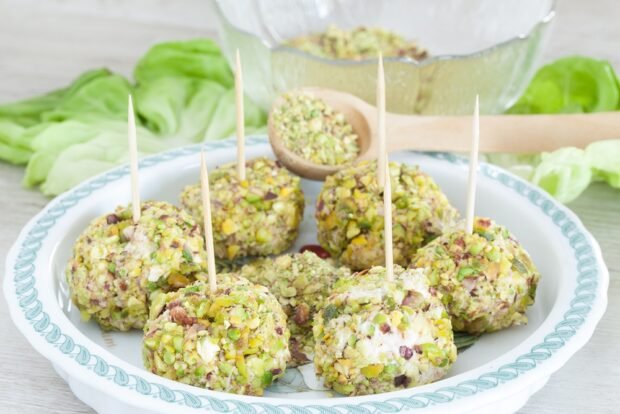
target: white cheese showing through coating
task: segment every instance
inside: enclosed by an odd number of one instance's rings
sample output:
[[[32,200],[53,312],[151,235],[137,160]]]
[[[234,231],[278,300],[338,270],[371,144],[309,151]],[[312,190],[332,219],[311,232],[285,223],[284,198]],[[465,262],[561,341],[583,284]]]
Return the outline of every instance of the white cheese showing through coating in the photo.
[[[215,359],[220,349],[219,345],[212,343],[208,338],[204,338],[197,343],[197,351],[200,356],[205,363],[208,363]]]
[[[153,266],[150,270],[147,277],[149,282],[157,282],[164,273],[165,269],[161,266]]]
[[[358,301],[361,299],[373,299],[382,300],[387,292],[384,288],[371,289],[367,289],[363,287],[355,286],[350,291],[346,293],[341,295],[347,298],[352,301]]]
[[[365,338],[359,341],[363,343],[357,345],[358,349],[362,349],[368,360],[368,363],[381,363],[385,362],[385,357],[391,355],[398,355],[401,346],[406,346],[412,349],[415,344],[419,344],[427,342],[433,342],[431,331],[428,320],[420,316],[418,316],[413,319],[411,327],[406,331],[404,335],[397,331],[393,330],[387,333],[383,333],[378,329],[375,330],[371,338]],[[368,332],[373,322],[366,322],[360,326],[360,332]]]
[[[430,293],[426,275],[426,269],[409,269],[408,271],[409,277],[405,280],[404,287],[409,290],[413,290],[420,294],[425,298],[429,298],[431,296]]]
[[[277,361],[278,365],[286,365],[286,364],[290,358],[288,350],[282,350],[277,352],[274,359]]]
[[[130,240],[125,247],[125,249],[130,257],[139,257],[144,259],[149,258],[152,253],[156,250],[156,245],[151,241],[146,233],[143,229],[138,226],[136,226],[134,230],[131,234]],[[128,229],[132,227],[127,227]]]

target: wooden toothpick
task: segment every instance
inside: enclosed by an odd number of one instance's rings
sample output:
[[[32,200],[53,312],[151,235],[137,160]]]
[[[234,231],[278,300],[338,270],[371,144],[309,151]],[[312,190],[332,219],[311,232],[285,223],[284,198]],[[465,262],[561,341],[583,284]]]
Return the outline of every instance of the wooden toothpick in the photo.
[[[133,222],[136,223],[139,221],[141,214],[141,210],[139,190],[138,169],[137,137],[136,132],[135,117],[131,95],[129,95],[128,100],[128,139],[130,163],[131,189],[132,201],[132,208]]]
[[[204,228],[207,256],[208,278],[211,292],[217,291],[216,272],[214,254],[214,249],[212,225],[210,196],[208,174],[204,153],[201,150],[201,166],[200,170],[201,174],[201,190]]]
[[[385,260],[386,274],[388,282],[394,279],[393,269],[394,265],[393,254],[392,218],[391,184],[389,170],[389,164],[387,161],[387,153],[383,156],[387,163],[384,170],[385,176],[385,184],[383,190],[384,214],[384,226]]]
[[[239,49],[237,49],[236,52],[235,79],[236,112],[236,127],[237,149],[237,168],[238,178],[240,181],[245,180],[246,176],[245,165],[245,152],[244,137],[245,133],[244,126],[244,100],[243,81],[241,63]]]
[[[473,132],[470,152],[468,186],[467,195],[466,222],[465,231],[470,235],[473,231],[474,215],[475,205],[476,189],[477,173],[480,132],[479,119],[479,95],[476,96],[475,107],[473,117]]]
[[[386,180],[386,176],[385,174],[387,161],[386,160],[386,142],[385,119],[385,82],[383,62],[382,54],[379,51],[378,61],[377,84],[377,128],[379,149],[378,152],[378,161],[377,178],[380,189],[384,187]]]

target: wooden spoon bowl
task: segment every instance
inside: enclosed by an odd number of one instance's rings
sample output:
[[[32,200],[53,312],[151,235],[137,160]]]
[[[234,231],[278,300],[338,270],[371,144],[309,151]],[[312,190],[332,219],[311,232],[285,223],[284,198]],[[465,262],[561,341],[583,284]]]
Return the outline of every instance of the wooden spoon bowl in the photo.
[[[368,121],[368,114],[363,110],[369,105],[362,100],[352,95],[332,90],[317,88],[304,88],[297,91],[301,93],[309,93],[323,100],[335,110],[343,114],[348,123],[350,123],[355,133],[358,137],[358,143],[360,150],[358,158],[368,158],[372,143],[372,137],[375,133]],[[285,101],[281,94],[275,100],[269,115],[268,124],[268,133],[271,146],[278,160],[294,173],[309,179],[322,180],[341,169],[344,165],[326,165],[314,163],[300,156],[286,147],[274,126],[272,116],[275,109],[280,107]]]

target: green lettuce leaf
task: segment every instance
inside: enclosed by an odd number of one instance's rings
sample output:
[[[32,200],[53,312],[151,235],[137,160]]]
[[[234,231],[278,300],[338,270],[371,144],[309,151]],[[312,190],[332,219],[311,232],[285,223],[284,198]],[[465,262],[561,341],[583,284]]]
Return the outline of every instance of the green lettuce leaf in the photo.
[[[541,162],[537,165],[531,178],[531,181],[564,202],[569,202],[577,198],[588,186],[592,179],[592,173],[583,150],[576,148],[569,147],[560,149],[550,153],[545,153],[541,154]]]
[[[596,142],[591,144],[586,148],[585,153],[586,160],[589,164],[592,170],[593,175],[595,179],[607,182],[611,187],[620,188],[620,139],[618,140],[611,140]]]
[[[86,141],[68,146],[57,155],[49,165],[44,180],[41,184],[41,191],[46,195],[51,196],[56,195],[68,190],[85,179],[124,163],[128,162],[127,123],[119,121],[114,124],[108,121],[105,128],[98,128],[92,138]],[[147,155],[166,150],[167,146],[160,140],[154,137],[148,130],[138,127],[137,132],[139,156]]]
[[[165,42],[154,46],[140,59],[134,71],[134,79],[139,85],[162,77],[177,76],[193,79],[200,79],[211,80],[220,84],[226,88],[232,87],[234,83],[233,75],[227,63],[218,46],[211,39],[196,39],[187,41]]]
[[[162,43],[151,48],[138,63],[134,72],[134,76],[137,82],[136,93],[136,109],[145,125],[157,134],[179,145],[225,138],[234,134],[236,118],[235,116],[234,83],[233,75],[225,59],[214,42],[207,39],[198,39],[190,41]],[[262,110],[246,97],[244,103],[246,132],[251,133],[263,130],[266,124],[266,114]]]
[[[162,77],[140,85],[136,89],[136,109],[147,127],[163,139],[167,139],[176,146],[185,145],[198,142],[225,138],[234,134],[236,123],[236,113],[234,89],[228,89],[218,83],[208,80],[178,77]],[[264,112],[246,97],[244,101],[245,123],[247,132],[252,133],[266,124],[266,116]]]
[[[32,152],[27,149],[22,148],[18,147],[13,147],[5,143],[0,140],[0,160],[8,162],[19,165],[27,163],[32,156]]]
[[[163,43],[152,47],[140,61],[135,69],[137,84],[133,85],[124,78],[105,69],[86,72],[67,87],[42,96],[15,103],[0,106],[0,159],[17,164],[27,163],[23,184],[27,187],[39,187],[46,195],[56,195],[91,176],[119,164],[127,161],[127,96],[133,94],[137,114],[138,148],[142,155],[163,151],[170,148],[208,140],[225,138],[233,134],[235,129],[235,105],[232,73],[220,51],[212,41],[205,39]],[[266,114],[246,98],[245,115],[246,131],[250,133],[265,127]]]
[[[147,127],[160,136],[176,139],[180,142],[200,142],[204,136],[207,126],[215,120],[214,115],[219,101],[227,91],[225,87],[213,81],[178,77],[162,77],[140,85],[136,90],[136,109]]]
[[[50,180],[49,173],[58,163],[59,156],[69,149],[77,145],[86,145],[96,140],[109,139],[109,145],[115,145],[120,142],[118,137],[124,137],[124,143],[118,148],[123,151],[127,151],[127,121],[100,120],[91,121],[67,120],[63,122],[46,124],[31,140],[31,147],[34,152],[27,166],[23,182],[26,187],[32,187],[46,183]],[[156,150],[165,150],[166,146],[162,143],[158,143],[155,137],[148,130],[138,126],[137,129],[139,148],[143,153],[152,153]],[[67,164],[62,167],[75,169],[71,179],[83,179],[89,176],[88,171],[71,164]],[[70,188],[63,184],[70,181],[66,179],[53,187],[55,188],[64,187]],[[145,149],[141,145],[146,145]]]
[[[0,158],[1,160],[15,164],[23,164],[27,163],[33,152],[26,146],[22,145],[21,140],[26,128],[19,123],[8,119],[4,119],[0,118]]]
[[[47,111],[42,114],[42,120],[50,122],[72,119],[88,120],[99,119],[104,119],[108,120],[117,119],[127,119],[128,101],[128,96],[133,93],[132,87],[126,79],[116,74],[109,74],[106,76],[100,76],[86,83],[69,95],[64,98],[51,110]]]
[[[35,151],[29,146],[33,138],[48,125],[46,121],[60,120],[71,117],[87,118],[100,117],[108,118],[113,111],[109,110],[117,105],[118,94],[122,92],[126,115],[126,97],[129,92],[127,81],[105,69],[99,69],[86,72],[73,81],[68,87],[51,92],[45,95],[8,104],[0,105],[0,160],[17,164],[26,164]],[[93,106],[93,98],[100,96],[102,100]]]
[[[236,122],[235,90],[231,89],[224,94],[219,101],[214,113],[213,117],[218,122],[211,122],[206,129],[204,136],[203,141],[207,141],[219,139],[223,137],[229,137],[235,135]],[[267,114],[261,109],[248,98],[244,96],[244,114],[245,118],[246,134],[254,134],[266,132]]]
[[[521,98],[506,112],[515,114],[566,113],[612,111],[618,109],[620,105],[620,91],[615,73],[609,62],[585,57],[574,56],[560,59],[539,69]]]
[[[44,113],[51,111],[61,105],[64,101],[69,100],[77,93],[78,93],[88,84],[98,79],[108,77],[112,75],[110,71],[106,69],[96,69],[84,73],[72,82],[68,87],[56,90],[38,97],[28,99],[8,104],[0,105],[0,119],[10,120],[13,123],[25,127],[33,126],[43,121],[42,117]],[[0,134],[2,130],[0,127]]]
[[[513,114],[562,113],[612,111],[620,109],[620,83],[609,62],[577,56],[561,59],[542,67],[536,74],[523,95],[507,112]],[[487,154],[486,160],[499,165],[538,185],[562,202],[569,202],[577,198],[589,185],[592,181],[603,180],[613,187],[620,188],[620,139],[596,142],[588,146],[585,150],[567,147],[549,153],[535,154]]]

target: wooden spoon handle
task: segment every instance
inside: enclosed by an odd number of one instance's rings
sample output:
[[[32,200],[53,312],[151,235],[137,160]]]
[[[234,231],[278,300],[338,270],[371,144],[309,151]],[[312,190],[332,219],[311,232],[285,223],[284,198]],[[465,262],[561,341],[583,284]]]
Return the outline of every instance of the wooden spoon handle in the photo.
[[[538,115],[497,115],[480,117],[480,152],[532,153],[555,150],[562,147],[571,146],[582,148],[593,142],[608,139],[620,139],[620,111],[584,114]],[[389,151],[412,149],[424,151],[444,151],[469,152],[472,118],[468,116],[439,117],[433,116],[409,116],[389,114],[386,120],[387,126],[387,147]]]

